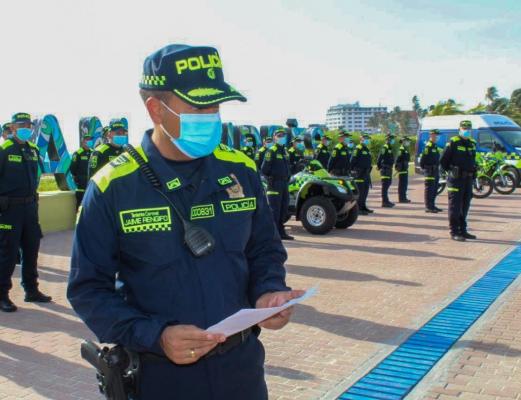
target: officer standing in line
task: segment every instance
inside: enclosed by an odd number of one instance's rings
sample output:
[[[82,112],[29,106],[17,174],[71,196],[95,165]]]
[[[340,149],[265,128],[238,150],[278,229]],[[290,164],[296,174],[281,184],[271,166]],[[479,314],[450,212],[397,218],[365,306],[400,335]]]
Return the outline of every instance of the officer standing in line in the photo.
[[[20,249],[22,253],[22,285],[25,291],[25,302],[51,302],[51,297],[43,294],[38,288],[37,258],[42,234],[38,219],[38,200],[37,189],[42,166],[37,145],[29,141],[33,135],[31,116],[26,113],[18,113],[13,116],[11,126],[13,132],[13,137],[5,141],[0,147],[0,310],[6,312],[13,312],[17,310],[16,305],[9,299],[9,292],[12,287],[12,276]]]
[[[393,134],[388,134],[386,138],[386,142],[382,148],[378,157],[377,162],[377,168],[380,172],[381,176],[381,186],[382,208],[391,208],[396,205],[389,200],[388,192],[392,182],[392,172],[394,163],[393,146],[395,142],[395,138]]]
[[[12,134],[10,128],[10,124],[8,123],[6,123],[2,125],[0,129],[1,133],[2,142],[4,142],[12,137]]]
[[[412,201],[407,198],[408,182],[408,174],[410,158],[410,141],[408,137],[404,137],[400,139],[400,146],[398,155],[395,162],[395,168],[397,172],[398,176],[398,187],[399,203],[409,203]]]
[[[77,210],[80,206],[88,183],[88,171],[89,161],[94,143],[91,135],[85,135],[81,140],[81,145],[80,149],[73,153],[71,162],[70,171],[77,187],[75,193]]]
[[[305,146],[303,141],[301,137],[296,137],[292,142],[292,146],[288,149],[289,161],[291,176],[303,170],[305,166],[304,161],[304,154]]]
[[[471,201],[473,195],[472,191],[473,183],[477,168],[475,157],[476,157],[476,145],[472,135],[472,125],[471,121],[465,120],[460,122],[459,135],[452,137],[446,146],[441,156],[440,163],[441,167],[449,173],[448,180],[448,189],[450,234],[452,239],[458,241],[464,241],[467,239],[476,239],[476,236],[469,233],[467,229],[467,217]]]
[[[288,183],[291,175],[290,171],[289,158],[286,149],[287,137],[287,133],[285,129],[281,128],[274,132],[274,140],[275,144],[267,151],[262,165],[261,172],[268,180],[267,194],[269,205],[272,211],[275,224],[282,240],[294,240],[294,237],[287,234],[284,227],[289,207],[289,196]]]
[[[362,134],[359,145],[356,146],[351,159],[351,166],[352,174],[359,190],[359,195],[358,202],[359,212],[361,215],[365,215],[375,212],[367,207],[366,203],[371,183],[371,178],[370,174],[372,169],[372,160],[370,151],[368,147],[370,143],[370,136],[367,134]]]
[[[351,156],[350,149],[347,142],[350,142],[350,134],[342,130],[339,133],[339,143],[335,146],[333,150],[327,166],[328,171],[333,175],[338,176],[348,176],[351,169],[350,162]]]
[[[328,148],[329,144],[329,139],[325,134],[321,139],[321,143],[317,146],[315,150],[314,159],[320,162],[325,170],[327,168],[330,156],[330,153]]]
[[[113,121],[110,125],[110,129],[106,135],[106,143],[102,144],[94,149],[90,156],[88,170],[88,175],[89,179],[93,177],[95,173],[105,165],[119,156],[124,150],[123,146],[128,143],[128,133],[125,124],[119,121]]]
[[[257,168],[260,170],[267,150],[271,148],[273,145],[273,139],[270,137],[265,137],[263,142],[263,146],[258,149],[255,155],[255,160]]]
[[[438,129],[432,129],[430,132],[430,137],[420,158],[420,168],[424,171],[425,179],[424,200],[425,198],[425,213],[437,213],[443,211],[443,210],[435,205],[440,177],[439,170],[439,163],[441,150],[436,144],[438,139],[439,131]]]
[[[74,309],[103,343],[116,343],[140,354],[141,366],[136,389],[140,400],[201,399],[236,399],[267,400],[267,391],[264,372],[264,349],[258,338],[260,330],[257,325],[227,337],[220,333],[208,333],[206,329],[243,308],[263,308],[281,305],[294,298],[302,295],[302,291],[292,291],[286,286],[284,265],[287,255],[276,231],[254,161],[237,151],[220,144],[222,131],[219,104],[226,101],[247,99],[224,81],[220,57],[215,48],[169,45],[145,59],[140,93],[155,128],[144,134],[141,147],[124,153],[94,176],[86,191],[75,234],[67,296]],[[292,310],[288,309],[262,322],[260,327],[280,330],[288,321]],[[202,246],[196,246],[191,236],[185,242],[185,233],[194,227],[205,230]],[[123,298],[115,290],[116,274],[127,290]]]
[[[245,154],[251,159],[254,160],[256,151],[255,148],[254,138],[251,134],[247,134],[246,136],[245,134],[245,146],[241,148],[241,151]]]

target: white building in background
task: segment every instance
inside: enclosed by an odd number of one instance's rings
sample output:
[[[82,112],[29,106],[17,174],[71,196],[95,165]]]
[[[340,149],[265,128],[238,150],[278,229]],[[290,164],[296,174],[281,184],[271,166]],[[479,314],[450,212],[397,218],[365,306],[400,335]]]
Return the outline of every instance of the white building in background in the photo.
[[[361,107],[358,101],[353,104],[340,104],[329,108],[326,117],[326,125],[330,130],[342,128],[350,132],[357,131],[361,131],[369,133],[373,133],[377,131],[377,129],[368,126],[369,119],[374,115],[378,113],[387,113],[387,107]]]

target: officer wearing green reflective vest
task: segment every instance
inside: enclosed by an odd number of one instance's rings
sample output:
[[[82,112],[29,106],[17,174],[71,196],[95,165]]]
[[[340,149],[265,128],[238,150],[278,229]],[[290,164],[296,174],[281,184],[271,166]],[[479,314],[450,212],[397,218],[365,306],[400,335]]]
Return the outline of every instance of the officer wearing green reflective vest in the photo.
[[[259,170],[260,170],[267,150],[273,146],[273,139],[270,137],[265,137],[263,142],[263,146],[258,149],[255,155],[255,162],[258,169]]]
[[[391,208],[396,205],[390,201],[388,194],[392,181],[392,172],[394,161],[393,147],[395,142],[395,136],[392,134],[388,134],[386,137],[386,142],[382,148],[379,154],[377,161],[377,168],[380,172],[381,178],[381,187],[382,207],[387,208]]]
[[[399,203],[408,203],[412,202],[407,198],[408,182],[408,173],[410,158],[410,140],[408,137],[400,138],[400,145],[398,154],[396,158],[395,164],[395,168],[398,175],[398,193]]]
[[[304,160],[304,156],[305,146],[303,141],[301,137],[295,137],[292,142],[292,146],[288,150],[288,161],[289,161],[291,176],[303,170],[305,166]]]
[[[128,132],[125,124],[122,121],[116,120],[111,122],[108,133],[106,135],[106,143],[100,145],[94,149],[89,158],[88,173],[88,177],[92,178],[96,172],[100,170],[105,165],[119,156],[124,150],[123,146],[128,143]]]
[[[349,145],[353,145],[350,139],[351,135],[343,130],[340,130],[338,139],[339,143],[335,146],[333,150],[327,166],[327,170],[332,174],[336,176],[346,176],[349,174],[351,167],[350,168],[351,151]]]
[[[4,142],[9,139],[12,138],[12,134],[10,125],[9,123],[4,123],[0,129],[1,131],[1,136]]]
[[[352,171],[351,173],[359,190],[359,196],[358,201],[359,213],[362,215],[373,213],[373,210],[369,209],[366,203],[371,183],[371,178],[370,174],[372,169],[372,162],[371,153],[368,147],[371,140],[369,134],[361,134],[360,143],[356,146],[351,159],[351,167]]]
[[[476,159],[476,144],[472,137],[472,125],[471,121],[465,120],[460,123],[459,135],[452,137],[446,146],[440,159],[440,166],[449,173],[448,178],[448,192],[449,204],[448,209],[451,239],[458,241],[464,241],[467,239],[476,239],[476,236],[469,233],[467,229],[467,217],[473,193],[472,194],[473,182],[477,170]]]
[[[266,178],[268,183],[267,192],[268,201],[272,212],[275,224],[279,232],[280,236],[283,240],[294,240],[294,238],[285,231],[284,223],[286,222],[289,205],[289,190],[288,185],[291,174],[290,170],[289,157],[286,148],[288,134],[284,128],[278,128],[274,134],[274,140],[275,144],[267,151],[261,169],[262,173]]]
[[[80,206],[88,183],[88,173],[89,161],[94,143],[92,136],[86,135],[81,138],[81,147],[77,151],[73,153],[70,168],[70,172],[76,184],[76,189],[75,193],[77,210]]]
[[[232,100],[247,100],[224,80],[222,66],[216,48],[169,45],[150,55],[145,61],[140,93],[154,127],[145,133],[141,145],[135,149],[127,146],[127,151],[98,171],[87,188],[78,220],[73,246],[67,296],[74,309],[102,342],[119,344],[139,355],[141,363],[136,386],[139,400],[202,399],[267,399],[264,365],[264,350],[259,338],[260,328],[281,329],[288,321],[293,310],[284,311],[252,327],[227,337],[221,332],[208,332],[207,328],[244,308],[263,308],[281,305],[303,293],[286,287],[284,265],[287,255],[274,225],[255,163],[241,152],[221,145],[222,126],[219,111],[221,103]],[[115,291],[116,275],[123,284],[125,297]]]
[[[17,310],[16,305],[9,299],[9,292],[12,287],[12,277],[20,250],[22,254],[21,264],[22,285],[26,293],[25,302],[51,302],[51,297],[44,295],[38,288],[37,260],[42,232],[39,224],[38,211],[38,196],[37,191],[39,179],[43,168],[38,148],[31,140],[33,133],[33,127],[31,116],[27,113],[18,113],[12,116],[11,128],[13,132],[13,136],[0,145],[0,310],[6,312],[13,312]]]
[[[246,134],[245,137],[245,146],[241,148],[241,151],[245,154],[251,159],[254,160],[255,156],[255,146],[254,137],[250,134]]]
[[[320,162],[325,170],[327,168],[330,157],[329,144],[329,139],[325,134],[321,139],[321,143],[316,147],[314,155],[314,159]]]
[[[439,164],[441,149],[436,145],[439,134],[439,129],[432,129],[430,132],[429,140],[426,144],[424,149],[420,157],[420,168],[424,171],[425,181],[424,193],[425,209],[425,213],[437,213],[443,211],[443,210],[435,205],[440,177],[439,168]]]

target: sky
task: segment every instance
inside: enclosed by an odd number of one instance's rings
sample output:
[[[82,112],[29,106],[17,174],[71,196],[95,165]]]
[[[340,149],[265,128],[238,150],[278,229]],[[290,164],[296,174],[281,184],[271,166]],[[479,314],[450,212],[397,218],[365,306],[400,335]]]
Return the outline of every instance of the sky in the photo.
[[[418,95],[423,106],[452,97],[469,109],[484,99],[485,88],[495,85],[501,95],[508,97],[514,89],[521,87],[521,0],[359,0],[265,0],[253,2],[241,0],[153,0],[141,1],[99,0],[2,0],[0,4],[1,25],[0,122],[6,122],[14,112],[29,112],[36,116],[56,114],[69,145],[74,150],[78,141],[78,121],[81,116],[97,115],[105,125],[111,118],[125,116],[129,119],[131,143],[139,143],[144,130],[151,126],[138,92],[144,57],[165,45],[173,43],[214,46],[219,50],[226,80],[249,99],[247,103],[229,102],[220,107],[223,120],[241,124],[282,124],[288,117],[297,118],[301,127],[311,123],[324,123],[327,109],[332,105],[360,101],[361,105],[411,108],[411,97]]]

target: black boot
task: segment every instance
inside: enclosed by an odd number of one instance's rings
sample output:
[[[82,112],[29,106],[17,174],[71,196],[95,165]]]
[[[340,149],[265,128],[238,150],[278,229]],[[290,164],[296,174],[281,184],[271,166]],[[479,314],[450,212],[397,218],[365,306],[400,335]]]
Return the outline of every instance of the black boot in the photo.
[[[17,311],[17,307],[10,299],[7,293],[6,295],[0,295],[0,310],[4,312],[13,312]]]
[[[466,239],[474,240],[478,237],[465,231],[461,236],[462,236]]]
[[[435,205],[433,209],[437,211],[438,212],[442,212],[443,210],[444,209],[439,208],[436,206]]]
[[[47,303],[52,301],[52,297],[44,294],[37,289],[34,290],[26,292],[25,298],[24,301],[27,302]]]
[[[439,212],[434,208],[426,208],[425,211],[427,213],[435,213],[435,214]]]
[[[392,208],[396,205],[395,204],[389,201],[385,201],[383,202],[382,203],[382,208]]]
[[[462,242],[466,241],[465,237],[463,235],[457,234],[451,234],[451,239],[457,241]]]
[[[411,203],[411,200],[409,199],[401,199],[400,198],[399,203]]]

